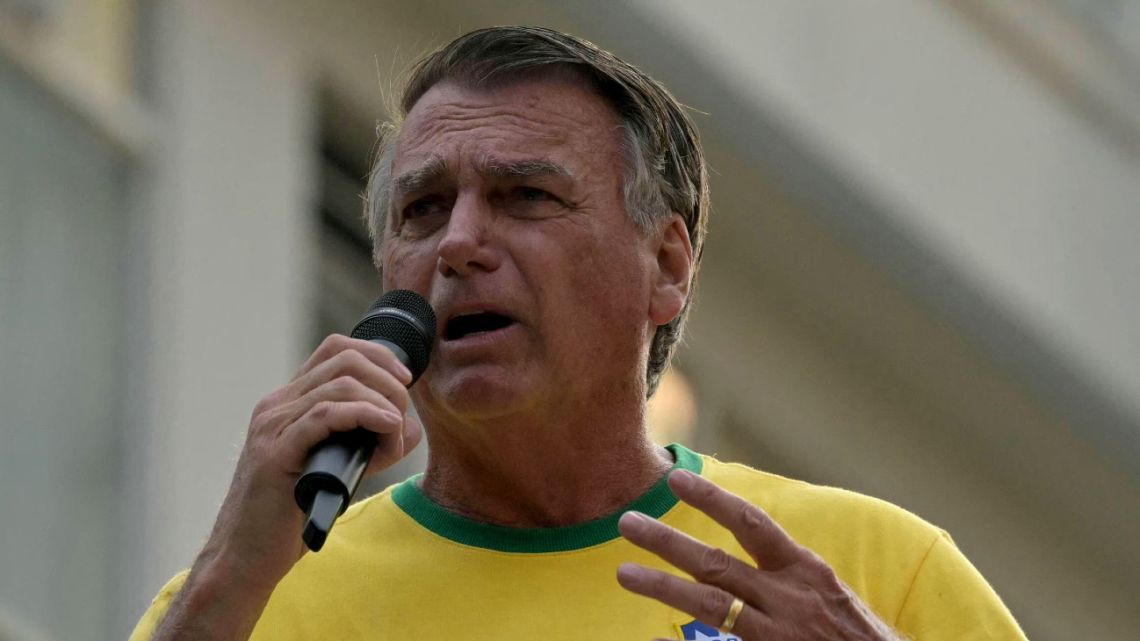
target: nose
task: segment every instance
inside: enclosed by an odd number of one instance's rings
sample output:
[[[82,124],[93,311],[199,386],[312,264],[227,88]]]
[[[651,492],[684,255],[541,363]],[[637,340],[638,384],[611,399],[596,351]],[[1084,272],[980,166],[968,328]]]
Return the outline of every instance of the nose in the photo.
[[[438,270],[444,276],[467,276],[479,271],[492,271],[498,267],[500,259],[497,251],[491,241],[491,212],[486,203],[475,194],[461,195],[455,202],[437,249],[439,257]]]

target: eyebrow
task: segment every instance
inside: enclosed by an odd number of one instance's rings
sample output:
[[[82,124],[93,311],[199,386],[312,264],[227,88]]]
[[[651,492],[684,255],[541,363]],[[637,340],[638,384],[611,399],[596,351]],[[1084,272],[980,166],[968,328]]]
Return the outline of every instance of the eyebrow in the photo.
[[[425,163],[419,167],[400,174],[392,181],[393,191],[397,194],[418,191],[423,189],[446,173],[446,166],[441,157],[434,156]]]
[[[555,163],[544,160],[527,160],[516,162],[503,162],[490,158],[478,163],[477,170],[481,175],[499,177],[527,177],[551,175],[565,177],[571,177],[571,173],[564,167]]]
[[[524,177],[549,176],[572,177],[571,172],[561,165],[547,160],[537,159],[509,162],[488,157],[479,159],[476,164],[476,171],[482,176],[519,178]],[[421,191],[447,174],[447,166],[441,157],[434,156],[419,167],[406,171],[393,180],[393,191],[398,194]]]

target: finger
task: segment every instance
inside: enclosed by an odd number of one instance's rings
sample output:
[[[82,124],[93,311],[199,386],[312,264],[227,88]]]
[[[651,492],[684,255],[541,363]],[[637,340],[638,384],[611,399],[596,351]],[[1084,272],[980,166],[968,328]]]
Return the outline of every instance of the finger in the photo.
[[[630,542],[653,553],[687,573],[699,582],[719,587],[742,598],[762,611],[767,611],[766,604],[781,589],[776,581],[745,562],[720,549],[711,547],[678,530],[638,512],[627,512],[619,519],[619,531]]]
[[[677,470],[669,475],[668,485],[680,499],[700,510],[731,531],[744,550],[748,552],[763,570],[778,570],[790,566],[802,559],[804,551],[780,526],[758,507],[699,476],[684,470]]]
[[[694,582],[657,570],[631,563],[624,563],[618,569],[618,581],[624,588],[640,595],[655,599],[678,610],[685,612],[704,623],[719,628],[724,621],[735,597],[728,592],[716,587]],[[759,639],[771,626],[771,621],[767,616],[746,602],[732,629],[733,633],[745,639]]]
[[[289,460],[299,461],[303,464],[312,448],[333,433],[348,431],[361,427],[380,435],[378,446],[383,445],[385,440],[389,441],[402,438],[403,417],[392,412],[380,409],[370,403],[363,401],[340,402],[322,401],[314,406],[299,419],[288,427],[280,434],[279,439],[288,450]]]
[[[393,353],[390,349],[380,344],[339,334],[332,334],[325,338],[319,346],[301,366],[295,374],[294,379],[300,378],[322,363],[342,352],[350,349],[358,351],[380,367],[393,373],[404,385],[411,384],[412,376],[410,371]]]
[[[287,387],[292,398],[300,398],[317,387],[342,376],[349,376],[355,378],[368,387],[377,391],[394,404],[401,413],[406,412],[408,395],[405,386],[393,373],[371,360],[361,352],[354,349],[346,349],[317,365],[305,374],[291,382]]]
[[[278,432],[284,429],[317,404],[324,401],[342,402],[355,401],[368,401],[380,409],[399,414],[403,413],[401,408],[384,395],[365,385],[352,376],[343,375],[314,388],[298,399],[283,406],[277,414],[274,422],[278,424]]]
[[[386,469],[415,449],[422,439],[423,433],[422,425],[414,416],[405,415],[402,437],[398,442],[393,439],[381,439],[370,460],[364,474],[367,476]]]

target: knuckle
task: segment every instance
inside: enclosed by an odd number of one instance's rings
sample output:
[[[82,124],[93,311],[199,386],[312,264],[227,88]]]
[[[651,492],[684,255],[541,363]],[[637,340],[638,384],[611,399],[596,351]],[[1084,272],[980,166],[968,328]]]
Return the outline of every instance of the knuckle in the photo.
[[[348,409],[354,414],[359,417],[365,417],[375,419],[379,414],[380,410],[374,405],[367,401],[356,400],[347,402]]]
[[[333,392],[345,394],[355,392],[361,385],[357,379],[349,375],[341,375],[330,382],[330,387]]]
[[[257,414],[251,421],[246,435],[251,437],[260,434],[273,432],[281,425],[284,412],[279,410],[267,410]]]
[[[729,605],[724,598],[724,593],[717,589],[707,586],[703,586],[700,593],[698,603],[698,609],[703,618],[710,620],[718,620],[724,617],[727,611]]]
[[[348,337],[342,334],[334,333],[327,336],[322,342],[318,350],[324,348],[331,350],[336,349],[337,352],[342,346],[347,344]]]
[[[833,605],[842,610],[850,609],[854,604],[853,595],[846,588],[838,591],[831,596],[831,601]]]
[[[354,371],[358,372],[362,371],[372,364],[371,360],[364,354],[354,347],[349,347],[342,352],[347,366]]]
[[[262,398],[255,404],[251,413],[251,419],[256,420],[264,415],[273,411],[281,404],[281,400],[285,389],[279,389]]]
[[[739,518],[741,522],[746,525],[755,527],[763,524],[763,520],[757,508],[749,504],[744,504],[739,509]]]
[[[846,593],[843,583],[832,569],[820,559],[815,571],[818,579],[821,583],[822,587],[830,594],[837,594]]]
[[[344,375],[349,375],[366,387],[380,391],[394,402],[399,398],[406,397],[407,393],[405,388],[401,385],[393,386],[400,391],[394,393],[383,390],[391,386],[387,384],[389,377],[392,373],[391,365],[381,365],[374,361],[356,347],[349,347],[337,355],[338,361],[335,371]],[[399,363],[391,352],[384,348],[386,354],[390,356],[391,363]]]
[[[272,406],[267,397],[262,399],[255,404],[251,413],[251,423],[259,423],[266,413],[270,410]]]
[[[670,592],[672,587],[671,582],[671,577],[665,573],[655,573],[649,578],[650,589],[652,593],[660,595],[666,594]]]
[[[274,424],[278,423],[283,411],[284,407],[278,404],[272,396],[261,400],[255,406],[252,413],[247,434],[253,434],[260,433],[267,430],[272,430]]]
[[[350,347],[340,352],[334,358],[335,364],[333,371],[340,377],[346,376],[351,378],[360,379],[364,377],[372,365],[371,361],[364,355],[356,349]]]
[[[318,361],[324,361],[334,357],[345,348],[345,344],[346,336],[334,333],[325,337],[317,348],[314,353]]]
[[[361,402],[359,410],[359,414],[361,422],[367,421],[373,431],[384,432],[388,432],[395,428],[402,426],[403,421],[402,416],[390,410],[383,410],[372,404],[367,402]]]
[[[674,539],[674,531],[669,527],[666,526],[662,527],[652,527],[649,537],[650,541],[656,548],[662,548],[670,546]]]
[[[699,572],[701,576],[696,578],[702,581],[713,581],[721,578],[728,574],[732,567],[733,560],[731,556],[721,548],[708,548],[703,552],[699,565]]]
[[[354,415],[358,415],[363,412],[367,412],[372,409],[376,409],[371,404],[365,401],[355,400],[347,400],[340,403],[344,406],[345,411]]]
[[[739,509],[737,517],[740,524],[747,531],[758,535],[763,534],[766,529],[767,523],[765,517],[758,508],[750,504],[745,503]]]
[[[822,558],[812,550],[805,548],[801,548],[801,557],[803,560],[803,565],[814,575],[821,575],[826,572],[830,572],[830,568]]]
[[[699,483],[695,489],[694,493],[702,499],[709,500],[713,499],[717,493],[721,491],[718,487],[709,483]]]
[[[845,591],[844,585],[832,568],[819,555],[807,548],[801,548],[801,553],[803,557],[801,576],[805,577],[808,584],[828,594],[837,594]]]
[[[380,390],[383,396],[396,404],[406,404],[410,396],[410,395],[407,389],[397,383],[394,385],[387,385],[381,390]]]
[[[313,406],[310,411],[310,415],[317,420],[321,420],[327,418],[332,413],[335,406],[333,402],[329,401],[320,401]]]

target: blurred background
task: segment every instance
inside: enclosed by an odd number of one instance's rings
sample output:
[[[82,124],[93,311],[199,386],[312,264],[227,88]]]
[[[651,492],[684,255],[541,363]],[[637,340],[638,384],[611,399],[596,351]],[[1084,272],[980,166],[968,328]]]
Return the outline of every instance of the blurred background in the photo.
[[[654,404],[656,436],[775,472],[884,497],[949,530],[1036,641],[1140,639],[1140,201],[1140,3],[1118,0],[684,2],[680,0],[492,0],[469,3],[401,0],[0,0],[0,627],[21,640],[123,639],[164,581],[193,561],[225,492],[254,402],[287,380],[325,333],[347,331],[379,290],[358,212],[375,126],[398,73],[420,54],[471,28],[504,23],[537,23],[582,35],[652,73],[693,109],[711,160],[714,213],[687,344]],[[369,487],[383,487],[423,465],[423,451]]]

